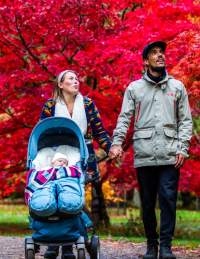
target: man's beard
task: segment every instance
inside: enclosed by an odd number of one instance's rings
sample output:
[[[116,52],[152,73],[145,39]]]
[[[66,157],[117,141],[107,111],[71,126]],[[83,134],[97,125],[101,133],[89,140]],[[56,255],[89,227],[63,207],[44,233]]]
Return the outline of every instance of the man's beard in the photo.
[[[157,67],[151,66],[150,67],[153,72],[163,73],[165,70],[165,66],[161,67]]]

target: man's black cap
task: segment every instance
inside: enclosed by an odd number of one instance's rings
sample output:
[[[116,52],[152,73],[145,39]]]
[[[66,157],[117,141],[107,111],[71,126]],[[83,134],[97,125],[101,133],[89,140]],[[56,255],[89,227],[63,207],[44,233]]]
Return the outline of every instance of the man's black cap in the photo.
[[[166,49],[167,44],[165,42],[161,41],[156,41],[151,43],[150,43],[144,47],[142,54],[143,59],[147,59],[148,54],[151,49],[155,47],[160,47],[164,52]]]

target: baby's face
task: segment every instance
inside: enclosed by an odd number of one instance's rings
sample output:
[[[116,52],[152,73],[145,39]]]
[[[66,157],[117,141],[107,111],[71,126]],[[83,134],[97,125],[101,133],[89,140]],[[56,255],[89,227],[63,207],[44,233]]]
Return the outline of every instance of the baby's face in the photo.
[[[54,161],[52,163],[53,166],[67,166],[68,165],[68,161],[66,159],[62,158],[59,158]]]

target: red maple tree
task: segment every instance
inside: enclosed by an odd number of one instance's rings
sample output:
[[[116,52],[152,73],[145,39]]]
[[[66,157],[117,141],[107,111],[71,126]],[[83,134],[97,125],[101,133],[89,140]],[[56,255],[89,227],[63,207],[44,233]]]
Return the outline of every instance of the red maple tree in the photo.
[[[52,89],[56,75],[61,71],[68,68],[76,70],[80,74],[82,91],[94,99],[101,113],[105,127],[112,135],[120,109],[124,90],[131,81],[141,77],[142,67],[141,52],[146,43],[155,40],[165,40],[168,44],[167,53],[168,71],[178,79],[182,80],[187,88],[194,118],[199,116],[199,99],[200,95],[199,86],[199,61],[200,37],[199,32],[200,10],[198,1],[186,0],[181,1],[163,0],[154,1],[138,0],[131,1],[125,0],[116,1],[110,0],[55,0],[47,1],[37,0],[33,1],[9,0],[3,0],[0,4],[0,14],[2,18],[0,22],[1,35],[0,44],[1,51],[0,60],[0,96],[1,100],[0,113],[0,155],[1,159],[0,172],[1,197],[5,197],[23,193],[24,177],[28,138],[33,127],[38,120],[42,105],[47,98],[51,97]],[[129,147],[131,142],[131,134],[129,133],[127,139],[127,151],[124,162],[120,168],[109,165],[108,171],[103,180],[111,177],[116,184],[123,180],[127,189],[133,188],[135,184],[134,170],[132,164],[132,152]],[[183,169],[182,178],[180,188],[186,188],[185,180],[192,182],[200,181],[199,164],[200,145],[197,132],[192,143],[191,152],[192,156]],[[188,189],[199,194],[199,188],[191,184]]]

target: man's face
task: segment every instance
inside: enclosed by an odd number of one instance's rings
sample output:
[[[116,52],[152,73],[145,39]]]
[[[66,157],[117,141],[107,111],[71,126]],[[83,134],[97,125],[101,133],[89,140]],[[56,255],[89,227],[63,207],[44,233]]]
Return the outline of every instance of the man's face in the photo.
[[[165,68],[165,55],[163,50],[159,47],[154,47],[149,51],[147,59],[144,61],[146,66],[151,69],[154,70],[163,70],[161,69]]]

